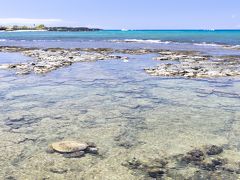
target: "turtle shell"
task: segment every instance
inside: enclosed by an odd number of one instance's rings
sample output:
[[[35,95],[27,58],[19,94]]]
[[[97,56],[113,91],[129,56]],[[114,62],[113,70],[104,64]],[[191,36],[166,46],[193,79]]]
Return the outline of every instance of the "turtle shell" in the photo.
[[[84,143],[73,141],[62,141],[58,142],[52,143],[52,148],[56,151],[62,153],[70,153],[79,151],[83,151],[89,146],[85,143]]]

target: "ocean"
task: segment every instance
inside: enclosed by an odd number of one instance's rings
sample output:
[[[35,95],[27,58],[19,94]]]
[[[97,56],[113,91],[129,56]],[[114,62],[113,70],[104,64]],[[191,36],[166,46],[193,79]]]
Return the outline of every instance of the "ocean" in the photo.
[[[94,42],[114,42],[123,41],[141,43],[163,44],[176,43],[184,43],[196,45],[207,45],[211,46],[218,45],[240,45],[240,30],[130,30],[126,31],[116,30],[102,30],[104,31],[86,32],[46,32],[42,31],[36,32],[0,32],[0,39],[1,45],[11,45],[15,43],[25,45],[29,45],[29,43],[23,43],[26,42],[31,42],[35,45],[41,44],[41,42],[49,43],[51,46],[53,41],[57,44],[61,45],[61,41],[62,42],[70,43],[71,41],[75,45],[81,45],[81,43]]]
[[[153,59],[154,54],[123,54],[129,57],[128,61],[118,60],[105,60],[93,62],[81,62],[44,74],[16,75],[13,70],[0,69],[0,161],[0,179],[132,179],[150,179],[155,177],[173,179],[202,179],[212,178],[239,179],[240,144],[239,140],[240,130],[240,81],[239,77],[197,78],[172,77],[150,76],[143,70],[148,67],[154,67],[162,63]],[[183,50],[199,51],[204,54],[218,56],[240,55],[240,30],[143,30],[135,31],[107,30],[92,32],[0,32],[0,46],[16,46],[46,48],[56,47],[69,48],[94,48],[137,49],[141,48],[154,49]],[[50,154],[45,152],[50,144],[62,140],[93,141],[99,149],[99,155],[88,154],[80,158],[66,158],[58,153]],[[31,61],[33,59],[17,52],[0,52],[0,64],[10,63],[11,64]],[[205,149],[212,147],[211,153]],[[223,151],[217,151],[215,147],[219,148]]]

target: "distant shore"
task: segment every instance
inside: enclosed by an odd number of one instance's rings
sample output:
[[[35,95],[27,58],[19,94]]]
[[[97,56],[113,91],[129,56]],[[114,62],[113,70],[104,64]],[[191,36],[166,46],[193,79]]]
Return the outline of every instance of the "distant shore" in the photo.
[[[4,30],[0,30],[0,32],[44,32],[48,30],[10,30],[12,31]]]
[[[103,29],[94,28],[82,27],[46,27],[43,25],[39,25],[35,27],[19,26],[11,26],[7,27],[5,26],[0,26],[0,31],[5,32],[19,32],[24,31],[22,32],[39,31],[54,31],[71,32],[88,31],[98,31]]]

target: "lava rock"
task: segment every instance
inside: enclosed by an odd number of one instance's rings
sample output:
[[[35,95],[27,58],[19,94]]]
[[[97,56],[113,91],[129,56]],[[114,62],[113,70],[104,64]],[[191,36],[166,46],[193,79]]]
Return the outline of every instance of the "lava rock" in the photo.
[[[150,177],[155,178],[162,177],[165,173],[166,172],[162,169],[157,168],[153,168],[153,169],[148,170],[148,172],[147,172]]]
[[[215,145],[213,145],[206,148],[206,153],[209,155],[217,155],[223,152],[223,148]]]
[[[196,149],[194,150],[193,150],[187,153],[187,155],[185,155],[182,159],[183,162],[189,163],[201,161],[205,159],[205,157],[203,151]]]

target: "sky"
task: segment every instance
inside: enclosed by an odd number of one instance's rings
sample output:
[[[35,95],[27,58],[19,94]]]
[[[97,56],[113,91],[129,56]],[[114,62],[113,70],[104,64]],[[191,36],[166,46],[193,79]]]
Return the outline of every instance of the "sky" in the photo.
[[[0,25],[19,24],[25,25],[42,24],[49,26],[81,26],[94,27],[106,29],[240,29],[240,0],[35,0],[0,0]]]

